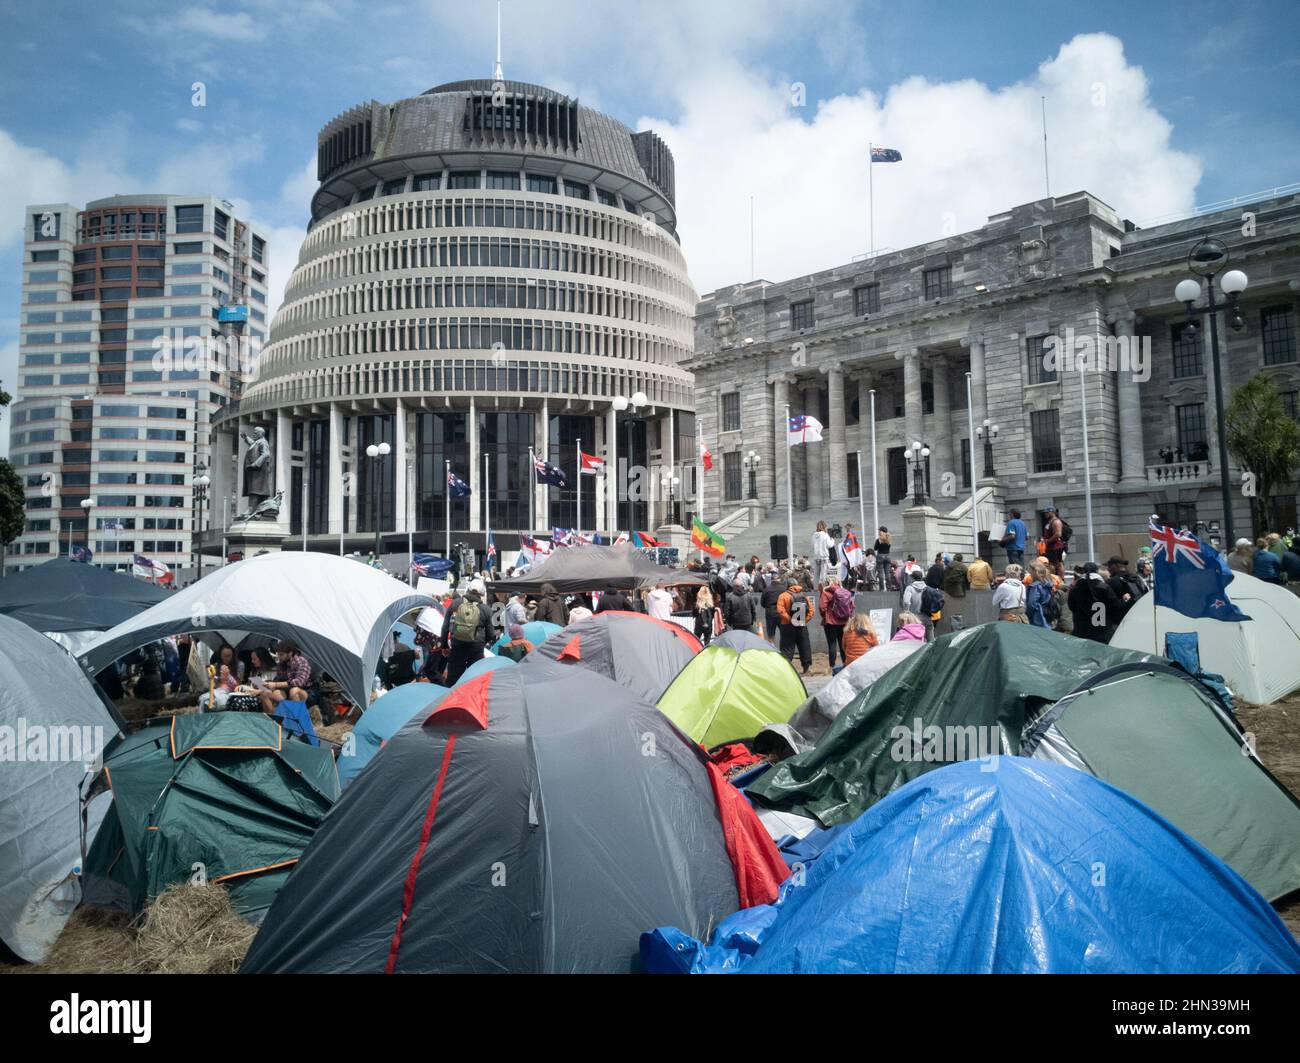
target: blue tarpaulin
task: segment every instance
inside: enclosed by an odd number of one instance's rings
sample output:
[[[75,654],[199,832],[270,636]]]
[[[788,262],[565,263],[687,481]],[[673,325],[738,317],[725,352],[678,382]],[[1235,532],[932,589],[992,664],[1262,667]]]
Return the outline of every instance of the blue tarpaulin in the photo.
[[[991,762],[970,760],[924,774],[878,803],[853,822],[813,864],[787,880],[775,904],[742,910],[721,923],[710,945],[665,927],[641,936],[642,962],[650,972],[1067,973],[1209,973],[1300,972],[1300,947],[1265,900],[1222,861],[1134,798],[1083,772],[1064,766],[1002,755]]]

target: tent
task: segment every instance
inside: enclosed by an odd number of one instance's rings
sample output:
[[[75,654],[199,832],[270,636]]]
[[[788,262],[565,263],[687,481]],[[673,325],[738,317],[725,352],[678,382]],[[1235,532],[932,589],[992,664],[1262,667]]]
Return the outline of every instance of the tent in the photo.
[[[764,805],[817,818],[826,827],[854,818],[896,788],[944,763],[962,759],[1019,753],[1025,725],[1093,674],[1110,665],[1152,658],[1027,625],[993,622],[940,637],[892,668],[842,709],[821,741],[812,749],[784,761],[748,786],[747,793]]]
[[[638,613],[610,610],[570,624],[545,640],[521,661],[521,667],[543,666],[555,661],[595,672],[620,683],[644,700],[655,704],[676,676],[701,648],[695,636],[679,625]]]
[[[154,584],[89,564],[59,558],[6,576],[0,583],[0,612],[52,637],[71,652],[76,653],[101,633],[171,596],[169,591]]]
[[[35,963],[43,959],[81,895],[75,872],[81,861],[78,789],[96,758],[119,730],[99,696],[64,650],[20,621],[0,615],[0,938],[18,957]]]
[[[189,881],[201,864],[208,881],[225,883],[237,910],[250,917],[264,912],[340,791],[331,751],[287,738],[279,724],[260,713],[225,712],[172,717],[149,725],[117,741],[106,753],[102,782],[112,788],[113,804],[85,860],[85,888],[88,901],[139,910],[171,884]]]
[[[748,630],[728,628],[710,641],[709,646],[726,646],[739,651],[751,649],[774,649],[773,645],[760,636]]]
[[[1156,662],[1116,666],[1091,677],[1044,714],[1026,734],[1023,755],[1063,763],[1097,776],[1142,801],[1226,862],[1271,902],[1300,887],[1300,802],[1263,767],[1225,707],[1210,689],[1167,664]]]
[[[432,603],[426,595],[413,593],[407,585],[368,566],[329,554],[293,551],[262,555],[220,568],[137,616],[104,633],[79,655],[82,665],[93,675],[133,650],[172,634],[216,632],[233,646],[250,634],[292,640],[312,663],[333,677],[356,704],[365,706],[384,641],[395,622],[406,613]]]
[[[323,825],[269,913],[241,968],[252,973],[283,972],[626,972],[635,969],[640,930],[670,921],[702,933],[741,906],[774,899],[786,869],[744,799],[657,709],[610,680],[550,664],[542,668],[502,668],[453,690],[432,712],[413,717],[348,789]]]
[[[523,625],[524,637],[536,647],[542,643],[546,638],[562,629],[559,625],[544,621],[529,621]],[[508,633],[503,632],[487,650],[495,655],[510,639]]]
[[[752,738],[765,724],[782,722],[806,695],[804,684],[788,660],[770,647],[740,651],[721,645],[711,645],[687,662],[658,701],[659,708],[690,738],[708,748],[730,741]]]
[[[547,560],[521,577],[491,581],[488,588],[494,593],[539,595],[544,584],[551,583],[561,595],[593,591],[602,592],[611,586],[626,592],[652,588],[661,583],[669,585],[702,585],[707,582],[705,578],[689,572],[655,564],[640,550],[628,543],[617,546],[581,546],[555,550]]]
[[[1163,654],[1166,633],[1197,632],[1202,669],[1222,675],[1234,694],[1258,705],[1273,702],[1300,688],[1300,598],[1283,587],[1237,572],[1229,585],[1230,600],[1251,620],[1238,622],[1188,617],[1154,602],[1154,594],[1144,595],[1132,606],[1110,640],[1111,647]]]
[[[841,710],[893,667],[921,649],[926,643],[912,640],[899,640],[882,644],[871,649],[838,673],[828,684],[798,707],[788,722],[800,738],[809,745],[815,745],[825,734]]]
[[[677,929],[660,929],[642,938],[644,966],[655,971],[778,973],[1300,973],[1300,946],[1263,898],[1220,860],[1136,799],[1097,779],[1064,766],[1005,757],[993,772],[972,761],[951,765],[909,783],[850,824],[805,872],[788,880],[777,903],[741,912],[720,926],[710,946]]]

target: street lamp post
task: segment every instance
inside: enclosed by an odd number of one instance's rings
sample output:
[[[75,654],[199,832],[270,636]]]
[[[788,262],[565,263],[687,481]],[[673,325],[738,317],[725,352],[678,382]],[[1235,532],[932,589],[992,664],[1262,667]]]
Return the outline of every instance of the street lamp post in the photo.
[[[202,577],[202,545],[201,540],[203,507],[211,481],[208,475],[206,463],[201,460],[195,464],[192,480],[192,517],[193,521],[192,534],[192,551],[196,580]]]
[[[386,457],[391,453],[391,446],[386,441],[378,444],[371,444],[365,449],[368,457],[375,460],[375,464],[371,467],[374,484],[374,506],[373,517],[375,524],[374,556],[377,563],[381,552],[381,526],[380,507],[381,497],[379,477],[379,463],[378,459]]]
[[[626,490],[626,484],[630,483],[633,454],[633,423],[639,416],[640,409],[649,403],[648,397],[642,391],[637,391],[630,397],[619,395],[613,397],[611,404],[616,413],[630,412],[631,416],[624,418],[624,422],[627,428],[628,442],[626,462],[627,474],[624,493],[628,495],[628,534],[635,530],[635,520],[630,490]],[[615,517],[617,524],[617,500],[619,471],[615,469],[616,482]]]
[[[1205,280],[1206,306],[1199,309],[1194,305],[1202,293],[1201,284],[1190,278],[1180,281],[1175,288],[1175,298],[1184,304],[1188,313],[1187,330],[1194,333],[1197,328],[1195,318],[1201,314],[1208,314],[1209,322],[1223,511],[1223,538],[1220,545],[1225,549],[1230,549],[1235,540],[1232,510],[1232,493],[1228,463],[1224,401],[1217,321],[1219,311],[1224,308],[1215,300],[1214,277],[1228,264],[1229,256],[1227,246],[1215,238],[1204,238],[1192,248],[1188,256],[1188,269]],[[1239,300],[1248,283],[1247,275],[1239,270],[1231,270],[1223,274],[1220,285],[1228,300],[1231,327],[1236,331],[1244,327]]]
[[[999,435],[999,426],[992,423],[989,419],[985,419],[981,425],[976,427],[976,436],[983,441],[984,461],[983,477],[988,480],[996,477],[993,463],[993,442]]]
[[[916,508],[925,505],[925,488],[923,468],[922,463],[930,457],[930,449],[918,441],[914,441],[904,455],[911,468],[914,494],[913,503]]]
[[[757,473],[763,457],[757,451],[749,450],[744,457],[744,465],[748,475],[748,498],[757,499]]]
[[[90,542],[90,511],[96,504],[94,499],[89,497],[81,500],[80,505],[86,517],[87,526],[86,533],[86,538],[87,548],[89,548]],[[70,521],[68,539],[68,558],[72,559],[72,523]]]

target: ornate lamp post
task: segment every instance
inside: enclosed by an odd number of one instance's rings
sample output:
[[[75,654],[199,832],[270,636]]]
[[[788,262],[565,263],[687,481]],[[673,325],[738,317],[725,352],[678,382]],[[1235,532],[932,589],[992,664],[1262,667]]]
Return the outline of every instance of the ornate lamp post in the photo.
[[[377,563],[379,559],[381,550],[381,527],[380,504],[381,497],[379,479],[379,464],[378,459],[388,456],[391,452],[391,445],[386,442],[368,445],[365,452],[369,458],[376,460],[372,468],[374,487],[373,493],[374,499],[374,510],[373,514],[375,525],[374,555]]]
[[[762,459],[762,455],[751,449],[745,455],[743,461],[748,474],[748,491],[747,498],[757,499],[757,475]]]
[[[999,431],[999,426],[992,423],[989,419],[985,419],[982,424],[976,428],[976,437],[983,440],[984,450],[984,463],[983,478],[992,479],[995,475],[993,463],[993,441],[997,438]]]
[[[202,578],[202,544],[201,540],[203,508],[211,482],[206,463],[201,460],[195,464],[192,480],[192,498],[193,512],[192,549],[196,579]]]
[[[925,486],[923,464],[930,457],[930,449],[918,441],[914,441],[904,455],[911,469],[914,496],[913,503],[916,508],[925,505]]]
[[[626,464],[629,471],[628,477],[630,482],[630,471],[633,460],[633,421],[638,419],[641,408],[649,404],[648,396],[642,391],[637,391],[630,397],[619,395],[613,398],[611,404],[616,413],[630,412],[631,416],[624,418],[624,422],[627,428],[627,455]],[[629,492],[628,497],[628,532],[635,530],[636,523],[633,502]],[[617,482],[619,471],[615,468],[614,473]],[[617,498],[616,500],[615,522],[617,523]]]
[[[1199,309],[1195,304],[1203,292],[1200,283],[1190,278],[1180,281],[1175,288],[1174,297],[1184,304],[1188,313],[1187,330],[1194,333],[1197,328],[1196,318],[1204,313],[1209,317],[1214,392],[1224,524],[1223,546],[1230,549],[1235,540],[1232,511],[1232,493],[1229,475],[1224,402],[1217,320],[1219,311],[1224,308],[1215,299],[1214,277],[1228,264],[1229,256],[1227,246],[1215,238],[1204,238],[1193,247],[1188,256],[1188,269],[1205,280],[1206,304]],[[1229,321],[1234,331],[1245,327],[1238,300],[1249,282],[1241,270],[1231,270],[1223,274],[1220,285],[1228,299]]]

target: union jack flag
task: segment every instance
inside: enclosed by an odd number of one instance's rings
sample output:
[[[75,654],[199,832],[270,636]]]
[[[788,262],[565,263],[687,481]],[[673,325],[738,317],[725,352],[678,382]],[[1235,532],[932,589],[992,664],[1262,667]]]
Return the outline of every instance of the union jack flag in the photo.
[[[1189,562],[1199,569],[1205,568],[1205,561],[1202,556],[1200,539],[1188,532],[1177,532],[1170,526],[1160,525],[1153,516],[1149,521],[1149,534],[1153,544],[1153,549],[1158,552],[1163,546],[1165,561],[1176,564],[1180,558]]]

